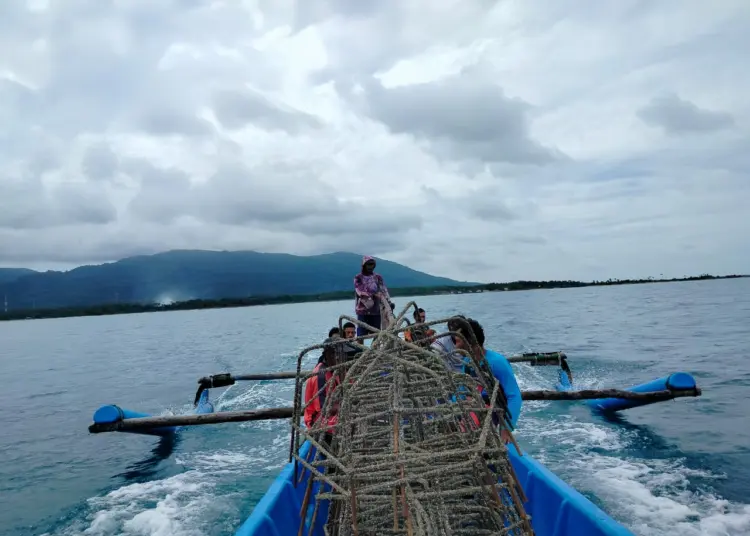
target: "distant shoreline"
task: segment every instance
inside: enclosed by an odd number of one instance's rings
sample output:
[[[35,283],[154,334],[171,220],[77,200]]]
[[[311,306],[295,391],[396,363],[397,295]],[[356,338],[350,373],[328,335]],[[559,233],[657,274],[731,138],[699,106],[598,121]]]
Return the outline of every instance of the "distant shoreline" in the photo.
[[[195,300],[190,300],[164,304],[113,303],[81,307],[68,307],[49,309],[37,309],[0,312],[0,321],[96,316],[157,312],[229,308],[298,303],[337,301],[353,298],[353,291],[348,290],[310,295],[291,295]],[[632,280],[611,279],[604,281],[581,282],[577,281],[518,281],[507,283],[494,283],[466,286],[410,287],[390,289],[391,297],[440,295],[511,291],[624,285],[745,278],[749,275],[735,275],[715,276],[704,274],[699,276],[667,279],[657,279],[653,278]]]

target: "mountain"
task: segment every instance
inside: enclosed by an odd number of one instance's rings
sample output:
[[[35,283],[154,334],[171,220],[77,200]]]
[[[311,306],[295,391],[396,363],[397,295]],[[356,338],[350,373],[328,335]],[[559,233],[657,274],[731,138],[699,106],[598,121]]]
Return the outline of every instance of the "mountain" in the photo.
[[[0,268],[0,285],[12,282],[24,276],[36,273],[38,273],[33,270],[24,268]]]
[[[9,310],[91,306],[106,303],[162,303],[192,299],[210,299],[263,296],[316,294],[353,289],[353,277],[360,269],[362,255],[342,252],[314,256],[262,253],[250,251],[221,252],[197,250],[174,250],[153,255],[131,257],[107,264],[81,267],[65,272],[32,272],[0,284],[0,295],[7,294]],[[389,288],[467,285],[460,282],[419,272],[396,263],[378,259],[377,273],[382,274]]]

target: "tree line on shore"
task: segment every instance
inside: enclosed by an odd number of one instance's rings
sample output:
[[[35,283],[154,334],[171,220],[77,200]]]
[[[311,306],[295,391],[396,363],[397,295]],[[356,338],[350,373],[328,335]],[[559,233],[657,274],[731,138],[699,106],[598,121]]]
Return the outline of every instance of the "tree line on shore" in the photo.
[[[0,320],[15,320],[72,317],[171,311],[242,307],[268,305],[346,300],[353,297],[353,291],[338,291],[334,292],[304,295],[288,295],[214,299],[195,299],[164,304],[154,303],[105,303],[100,305],[83,307],[68,307],[49,309],[29,309],[4,312],[0,311]],[[389,289],[392,297],[435,295],[527,290],[621,285],[740,278],[746,275],[736,275],[714,276],[707,273],[696,276],[666,279],[649,278],[645,279],[610,279],[602,281],[585,282],[568,280],[536,281],[517,281],[505,283],[494,283],[466,286],[404,287]]]

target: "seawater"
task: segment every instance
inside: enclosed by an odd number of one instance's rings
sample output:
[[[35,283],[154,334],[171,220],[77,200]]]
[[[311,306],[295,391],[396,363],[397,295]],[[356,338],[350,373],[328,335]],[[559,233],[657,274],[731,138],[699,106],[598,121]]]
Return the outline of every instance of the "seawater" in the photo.
[[[107,402],[156,414],[189,412],[199,377],[212,373],[289,370],[302,347],[320,341],[342,313],[350,313],[349,301],[233,309],[0,323],[0,377],[3,383],[0,410],[0,533],[5,535],[96,536],[132,535],[183,536],[231,535],[252,510],[288,457],[288,423],[280,421],[196,427],[184,430],[174,441],[124,434],[88,434],[93,410]],[[750,279],[715,281],[426,297],[416,298],[432,319],[460,312],[478,319],[486,327],[488,347],[505,352],[565,350],[579,388],[626,387],[680,370],[693,373],[704,391],[701,398],[678,400],[624,412],[618,420],[595,417],[583,404],[570,402],[529,402],[524,405],[517,438],[524,449],[639,535],[748,535],[750,526]],[[219,410],[288,406],[293,394],[292,381],[245,384],[211,392]],[[522,389],[552,389],[557,378],[553,368],[514,366]],[[317,356],[307,358],[308,368]]]

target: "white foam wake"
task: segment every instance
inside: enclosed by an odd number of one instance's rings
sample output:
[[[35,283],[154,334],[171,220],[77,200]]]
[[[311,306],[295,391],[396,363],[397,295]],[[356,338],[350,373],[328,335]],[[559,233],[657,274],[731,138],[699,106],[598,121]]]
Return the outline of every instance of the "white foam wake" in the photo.
[[[635,534],[647,536],[747,536],[750,532],[750,505],[729,502],[709,489],[695,486],[693,481],[726,478],[708,471],[691,469],[683,458],[649,459],[629,455],[638,439],[637,432],[586,420],[587,412],[553,414],[550,402],[524,403],[518,434],[520,443],[550,469],[581,492],[598,497],[608,513],[628,526]],[[88,501],[85,510],[73,523],[56,532],[54,536],[203,536],[232,535],[247,514],[249,489],[231,484],[255,473],[270,478],[286,463],[289,427],[285,420],[242,424],[252,441],[204,452],[179,452],[174,459],[185,471],[167,478],[143,483],[131,483]],[[235,385],[215,398],[217,409],[233,409],[287,405],[293,396],[293,382]],[[540,368],[515,366],[522,389],[549,389],[556,377]],[[575,373],[578,388],[600,386],[602,379]],[[315,361],[313,355],[305,365]]]
[[[750,532],[750,505],[728,501],[707,488],[695,485],[694,481],[698,479],[702,481],[724,479],[725,475],[689,468],[684,458],[653,459],[636,457],[624,454],[625,449],[637,452],[638,432],[610,426],[595,421],[587,422],[576,417],[575,413],[559,415],[544,414],[548,404],[525,404],[517,436],[523,445],[532,450],[534,457],[579,491],[596,496],[609,514],[627,526],[636,534],[646,536],[747,536]],[[531,389],[550,388],[543,383],[542,374],[527,374],[528,367],[518,367],[516,371],[522,388]],[[577,375],[577,389],[600,387],[601,379]]]

